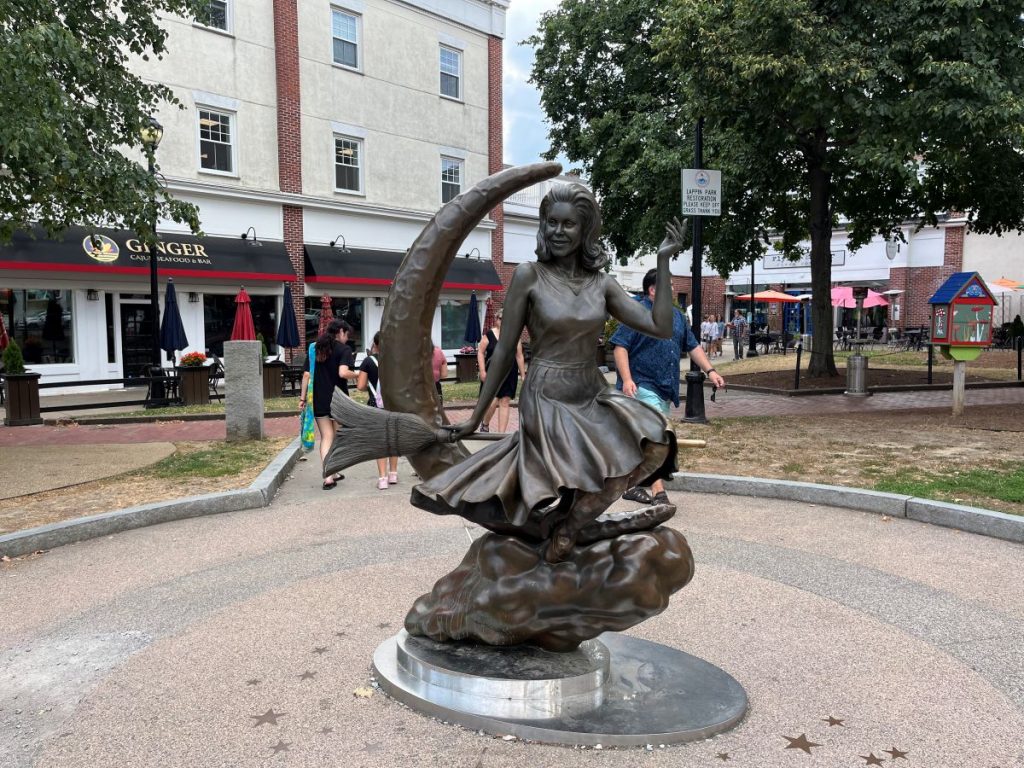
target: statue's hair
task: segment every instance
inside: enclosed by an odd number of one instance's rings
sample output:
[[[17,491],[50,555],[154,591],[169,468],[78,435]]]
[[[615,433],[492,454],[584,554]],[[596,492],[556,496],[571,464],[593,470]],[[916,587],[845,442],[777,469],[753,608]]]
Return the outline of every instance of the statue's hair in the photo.
[[[593,194],[589,189],[578,183],[553,185],[540,204],[536,254],[540,262],[545,262],[551,259],[544,234],[544,224],[551,206],[556,203],[568,203],[574,206],[580,217],[583,236],[581,246],[580,266],[591,271],[602,270],[610,261],[600,243],[601,221],[600,210]]]

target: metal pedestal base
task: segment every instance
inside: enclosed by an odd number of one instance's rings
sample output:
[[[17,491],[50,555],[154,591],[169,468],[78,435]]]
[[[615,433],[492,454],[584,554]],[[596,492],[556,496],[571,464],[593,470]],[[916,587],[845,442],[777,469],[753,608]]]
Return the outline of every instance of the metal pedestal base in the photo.
[[[701,659],[663,645],[610,632],[570,653],[555,653],[529,647],[502,648],[468,644],[445,644],[409,636],[404,630],[377,647],[372,664],[381,689],[417,711],[496,735],[513,735],[523,739],[568,745],[636,746],[678,743],[707,738],[735,726],[745,714],[748,702],[743,688],[728,674]]]

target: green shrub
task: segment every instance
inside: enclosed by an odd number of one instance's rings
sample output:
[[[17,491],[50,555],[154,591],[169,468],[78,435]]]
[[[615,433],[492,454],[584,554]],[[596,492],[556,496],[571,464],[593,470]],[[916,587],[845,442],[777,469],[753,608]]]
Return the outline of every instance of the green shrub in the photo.
[[[10,339],[8,346],[4,350],[2,356],[5,374],[21,374],[25,373],[25,367],[22,352],[20,347],[14,339]]]

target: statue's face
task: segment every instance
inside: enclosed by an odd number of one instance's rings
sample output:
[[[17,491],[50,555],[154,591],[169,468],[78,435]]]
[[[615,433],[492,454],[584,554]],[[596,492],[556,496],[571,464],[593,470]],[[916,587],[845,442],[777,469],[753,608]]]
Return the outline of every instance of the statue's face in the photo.
[[[543,225],[544,229],[544,235],[550,254],[555,257],[563,257],[577,251],[582,243],[583,235],[580,217],[576,209],[572,204],[564,202],[556,202],[549,208]]]

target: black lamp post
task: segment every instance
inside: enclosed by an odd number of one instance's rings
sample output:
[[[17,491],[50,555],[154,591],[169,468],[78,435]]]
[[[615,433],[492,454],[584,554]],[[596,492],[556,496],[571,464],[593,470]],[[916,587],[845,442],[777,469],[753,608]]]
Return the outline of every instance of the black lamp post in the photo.
[[[151,212],[150,229],[146,245],[149,254],[150,274],[150,292],[152,341],[151,360],[152,368],[150,375],[154,377],[162,366],[160,344],[159,315],[158,274],[156,239],[157,215],[157,203],[154,195]],[[143,148],[147,157],[149,174],[155,179],[155,152],[161,142],[163,134],[162,125],[150,115],[139,130]],[[152,391],[154,400],[164,399],[163,384],[158,378],[153,381]]]
[[[755,317],[755,265],[756,261],[752,259],[751,266],[750,308],[750,321],[748,325],[749,341],[747,357],[750,358],[759,356],[756,347],[755,335],[754,331],[755,327],[754,323]]]
[[[692,327],[699,342],[700,338],[700,326],[702,315],[702,216],[693,216],[693,254],[691,268],[691,287]],[[704,400],[703,383],[705,375],[697,364],[690,360],[690,370],[685,374],[686,392],[683,421],[691,423],[707,423]],[[695,141],[695,169],[703,169],[703,116],[696,122]]]

